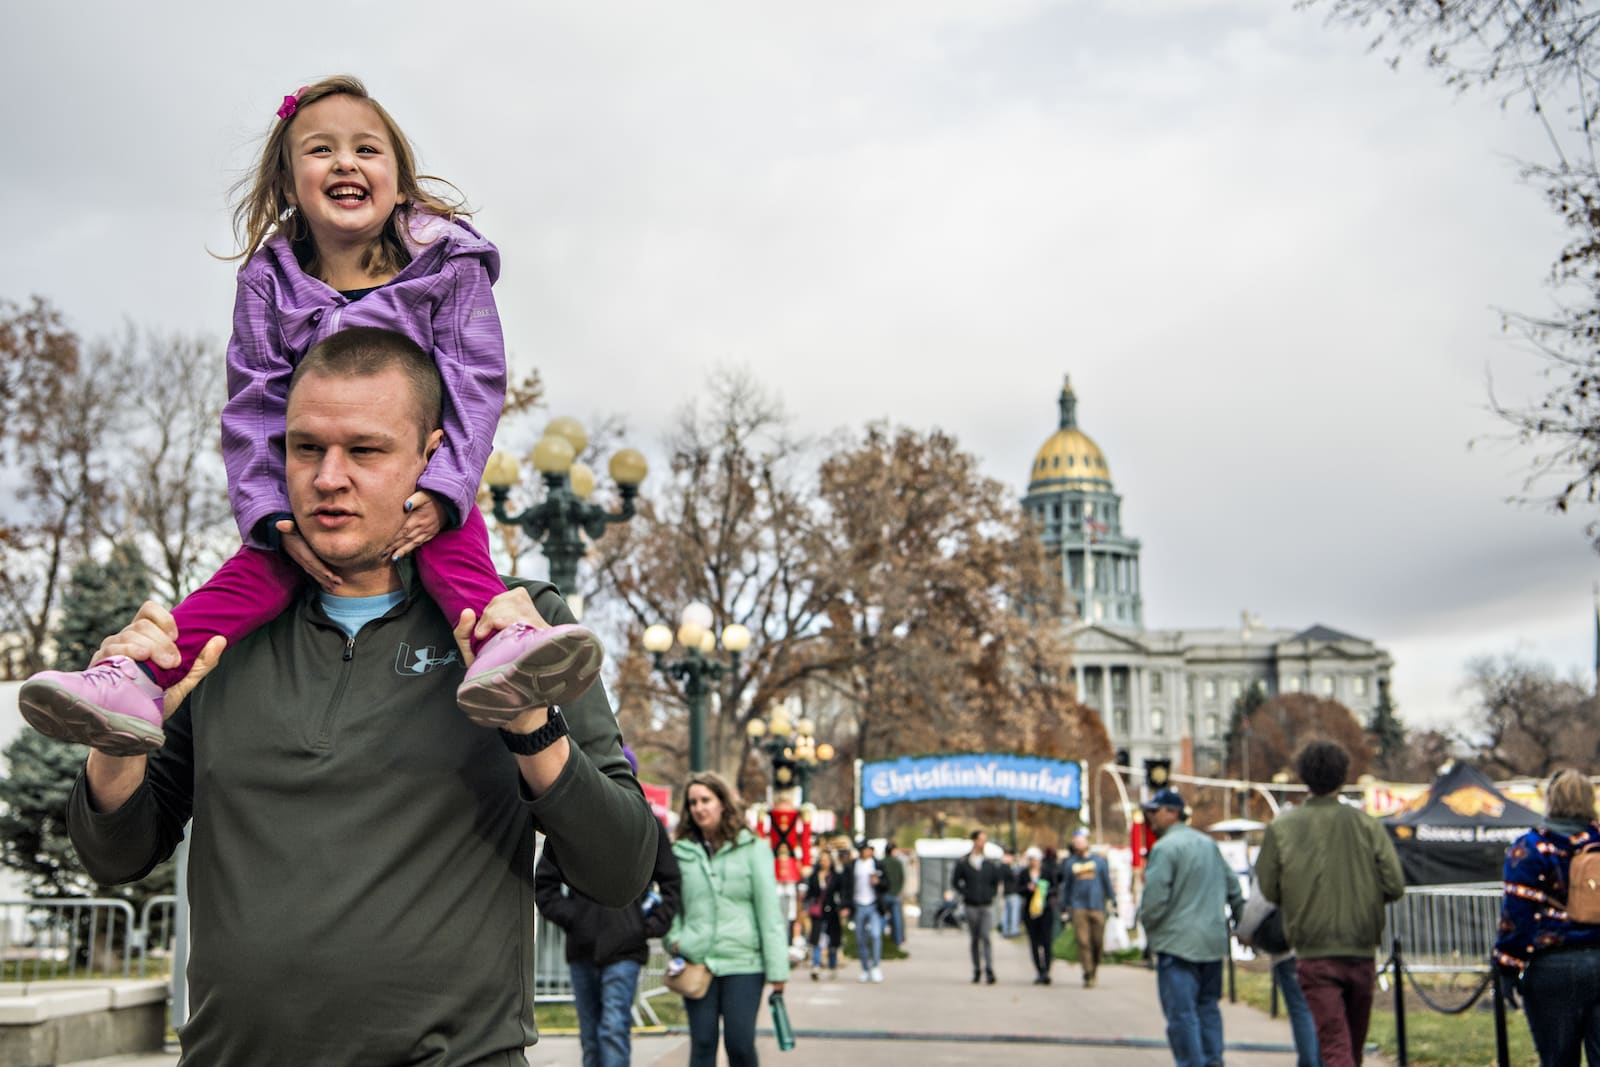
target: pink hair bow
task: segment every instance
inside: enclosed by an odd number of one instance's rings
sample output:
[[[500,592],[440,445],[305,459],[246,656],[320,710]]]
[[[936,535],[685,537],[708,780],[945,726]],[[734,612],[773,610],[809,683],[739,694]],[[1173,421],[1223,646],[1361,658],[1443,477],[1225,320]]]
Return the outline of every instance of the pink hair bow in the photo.
[[[297,111],[299,100],[299,96],[307,90],[308,86],[302,86],[292,95],[286,95],[276,113],[279,118],[286,120],[292,117]]]

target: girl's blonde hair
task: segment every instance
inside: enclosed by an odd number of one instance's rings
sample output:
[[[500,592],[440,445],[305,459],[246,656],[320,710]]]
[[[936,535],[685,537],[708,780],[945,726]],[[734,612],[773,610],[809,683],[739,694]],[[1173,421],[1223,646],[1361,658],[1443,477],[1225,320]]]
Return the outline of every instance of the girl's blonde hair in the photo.
[[[295,111],[286,118],[277,119],[266,136],[254,171],[241,178],[231,191],[234,198],[233,229],[241,251],[228,259],[248,260],[277,229],[285,232],[304,271],[316,276],[320,260],[308,226],[289,198],[293,188],[293,171],[288,134],[298,110],[327,97],[342,94],[368,103],[378,115],[392,143],[398,189],[398,203],[379,237],[364,255],[360,266],[372,273],[395,273],[406,265],[411,257],[403,236],[403,207],[420,208],[448,219],[469,216],[454,186],[438,177],[418,174],[413,146],[383,106],[369,95],[362,81],[350,75],[333,75],[305,87],[295,97]],[[441,185],[458,195],[448,201],[423,187],[425,182]]]
[[[1550,817],[1591,822],[1595,820],[1595,790],[1588,778],[1580,771],[1569,768],[1556,772],[1548,781],[1545,788],[1546,814]]]

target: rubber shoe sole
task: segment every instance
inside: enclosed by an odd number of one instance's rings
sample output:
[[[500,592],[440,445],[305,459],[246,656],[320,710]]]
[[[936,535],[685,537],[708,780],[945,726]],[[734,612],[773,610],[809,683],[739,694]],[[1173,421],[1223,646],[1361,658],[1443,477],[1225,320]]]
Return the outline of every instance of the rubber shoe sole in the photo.
[[[458,704],[472,722],[484,727],[500,727],[532,708],[567,705],[585,692],[598,680],[604,656],[602,643],[590,631],[575,628],[534,649],[520,659],[504,664],[464,681],[458,689]]]
[[[161,748],[165,741],[164,731],[139,718],[105,711],[56,683],[48,680],[25,682],[19,693],[20,712],[25,721],[38,732],[58,740],[86,745],[112,756],[133,756],[147,754]]]

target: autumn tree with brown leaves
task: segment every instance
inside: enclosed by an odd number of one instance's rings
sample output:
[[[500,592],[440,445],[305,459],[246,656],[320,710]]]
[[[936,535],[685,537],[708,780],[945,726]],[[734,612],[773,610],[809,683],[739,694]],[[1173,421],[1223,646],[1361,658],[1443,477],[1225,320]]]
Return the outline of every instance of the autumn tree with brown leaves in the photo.
[[[756,636],[737,673],[725,679],[706,728],[711,766],[753,785],[764,771],[745,742],[745,725],[774,701],[798,692],[821,737],[838,749],[837,766],[814,777],[813,799],[838,808],[849,802],[848,760],[933,751],[1014,751],[1103,762],[1110,743],[1093,712],[1068,700],[1068,653],[1059,629],[1057,589],[1033,531],[1002,485],[978,474],[977,463],[947,435],[871,426],[817,462],[817,450],[791,437],[781,408],[745,373],[713,376],[703,405],[687,408],[670,443],[670,470],[656,482],[641,515],[594,546],[601,583],[617,599],[628,642],[617,685],[619,715],[640,757],[674,781],[686,770],[686,731],[681,692],[650,670],[637,636],[651,622],[674,623],[683,604],[696,599],[712,605],[716,629],[738,621]]]
[[[822,606],[814,594],[807,554],[815,521],[814,496],[806,486],[808,451],[790,432],[782,407],[745,372],[725,371],[712,376],[701,393],[702,399],[683,408],[667,444],[668,470],[652,475],[638,515],[596,542],[590,555],[602,594],[594,599],[594,617],[619,628],[626,642],[615,697],[632,746],[670,781],[681,781],[687,772],[687,713],[680,687],[651,670],[638,641],[645,627],[659,622],[675,626],[683,606],[698,600],[713,607],[715,632],[734,622],[747,626],[755,638],[738,671],[723,680],[709,710],[706,735],[709,765],[737,780],[745,755],[745,723],[818,669],[808,649],[823,624]]]
[[[1070,651],[1060,625],[1060,591],[1038,539],[1006,487],[978,472],[977,461],[948,434],[873,426],[822,464],[819,488],[827,523],[820,528],[814,560],[828,606],[829,625],[820,645],[830,666],[823,679],[856,708],[845,751],[866,760],[913,753],[1010,751],[1100,764],[1110,753],[1109,739],[1095,714],[1069,699]]]
[[[1600,705],[1591,689],[1575,679],[1563,679],[1549,666],[1509,654],[1498,657],[1478,657],[1469,662],[1467,688],[1473,698],[1474,720],[1462,736],[1478,748],[1478,766],[1493,778],[1546,776],[1561,768],[1576,767],[1590,773],[1600,760]]]
[[[221,349],[203,339],[128,330],[117,340],[84,344],[49,303],[37,298],[24,307],[0,299],[0,450],[7,503],[0,518],[0,677],[24,677],[49,665],[48,646],[67,576],[78,563],[106,560],[115,544],[133,540],[153,561],[158,595],[172,603],[192,589],[237,541],[226,498],[216,425],[224,397]]]
[[[1350,781],[1369,770],[1372,758],[1367,736],[1360,721],[1350,709],[1335,700],[1299,693],[1289,693],[1269,698],[1256,707],[1242,724],[1240,750],[1236,755],[1237,763],[1230,763],[1229,774],[1241,775],[1246,757],[1253,780],[1264,782],[1280,771],[1294,772],[1294,756],[1302,745],[1313,740],[1327,740],[1341,745],[1350,755]]]

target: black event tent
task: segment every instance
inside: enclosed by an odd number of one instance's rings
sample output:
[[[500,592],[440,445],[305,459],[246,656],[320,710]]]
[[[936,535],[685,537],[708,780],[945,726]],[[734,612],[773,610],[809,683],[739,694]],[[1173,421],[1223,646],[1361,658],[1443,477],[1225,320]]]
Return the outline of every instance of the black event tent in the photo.
[[[1500,882],[1503,876],[1504,853],[1509,843],[1543,820],[1540,814],[1505,797],[1484,774],[1467,764],[1456,764],[1441,775],[1419,801],[1400,813],[1382,820],[1395,844],[1409,886],[1472,882]]]

